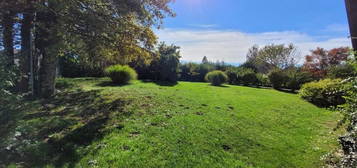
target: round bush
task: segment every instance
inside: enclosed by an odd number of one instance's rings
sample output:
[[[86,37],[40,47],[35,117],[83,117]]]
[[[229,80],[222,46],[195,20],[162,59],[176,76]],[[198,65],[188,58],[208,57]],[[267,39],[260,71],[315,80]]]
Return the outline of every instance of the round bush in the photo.
[[[344,86],[339,78],[334,80],[330,79],[324,79],[326,80],[321,80],[317,82],[312,82],[304,84],[301,89],[299,93],[300,97],[318,106],[323,107],[335,106],[340,105],[345,103],[345,101],[344,97],[346,94],[344,90]]]
[[[279,70],[275,70],[275,71],[270,72],[268,76],[269,78],[270,83],[272,84],[273,88],[277,89],[281,89],[284,85],[288,79],[288,77],[284,72]]]
[[[106,74],[110,77],[113,83],[123,85],[121,84],[126,84],[133,80],[137,79],[137,74],[135,70],[126,65],[125,66],[119,65],[113,65],[115,66],[111,66],[105,69]]]
[[[257,76],[255,72],[248,72],[250,73],[246,73],[241,76],[242,83],[247,86],[250,85],[258,85],[258,80]]]
[[[211,71],[213,72],[209,72],[205,77],[205,80],[209,82],[213,85],[215,86],[219,86],[228,81],[228,77],[227,76],[224,72],[220,71]]]

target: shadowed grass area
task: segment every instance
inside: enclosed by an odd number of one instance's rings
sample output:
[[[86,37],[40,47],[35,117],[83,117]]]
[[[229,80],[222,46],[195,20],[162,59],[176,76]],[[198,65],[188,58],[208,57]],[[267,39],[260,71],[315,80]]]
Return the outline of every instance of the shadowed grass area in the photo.
[[[298,167],[319,167],[324,163],[319,159],[337,146],[336,137],[337,132],[331,132],[340,116],[333,112],[318,108],[300,99],[297,95],[280,92],[274,90],[243,87],[237,86],[215,87],[205,83],[197,83],[181,82],[175,85],[166,86],[161,84],[136,82],[130,85],[120,87],[108,84],[109,79],[80,78],[82,79],[60,79],[72,89],[65,89],[51,100],[28,102],[21,107],[21,115],[17,117],[17,122],[11,124],[1,137],[1,149],[12,143],[8,139],[14,137],[21,139],[34,139],[33,143],[26,145],[22,151],[28,151],[21,158],[15,149],[20,149],[14,145],[11,150],[4,150],[0,152],[5,154],[12,163],[22,162],[25,167],[154,167],[268,167],[274,168],[281,167]],[[17,131],[21,132],[21,136],[15,136]],[[16,160],[11,160],[11,156],[15,156]]]
[[[76,162],[80,157],[76,151],[81,148],[91,144],[93,140],[98,140],[102,138],[107,128],[109,118],[114,115],[120,115],[117,120],[131,114],[125,113],[122,108],[129,102],[119,99],[106,99],[104,95],[100,94],[100,90],[85,91],[79,88],[74,89],[61,92],[51,99],[35,101],[22,101],[23,105],[11,112],[20,114],[12,118],[12,124],[2,125],[6,128],[1,130],[3,136],[1,136],[1,150],[0,155],[2,162],[23,162],[23,166],[28,167],[41,167],[48,163],[52,163],[57,167],[61,167],[65,165],[69,166]]]

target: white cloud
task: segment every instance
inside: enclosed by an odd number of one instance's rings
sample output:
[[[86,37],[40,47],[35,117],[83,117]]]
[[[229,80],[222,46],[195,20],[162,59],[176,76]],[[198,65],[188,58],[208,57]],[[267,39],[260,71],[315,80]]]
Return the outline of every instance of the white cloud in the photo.
[[[190,24],[187,26],[190,26],[200,28],[216,28],[219,26],[215,24]]]
[[[221,60],[232,63],[241,63],[245,61],[246,54],[249,48],[255,44],[257,44],[261,46],[274,43],[274,44],[293,43],[297,46],[302,56],[307,54],[312,49],[319,47],[330,49],[335,47],[350,46],[350,40],[344,37],[338,38],[332,38],[322,41],[315,37],[303,33],[292,31],[275,32],[255,33],[246,33],[238,31],[226,30],[228,31],[218,30],[195,30],[164,29],[162,30],[156,31],[160,41],[164,41],[167,43],[172,43],[181,46],[182,60],[189,61],[200,61],[205,55],[212,61]]]
[[[332,25],[328,25],[324,30],[324,31],[329,32],[348,32],[349,30],[349,28],[347,24],[330,24]]]

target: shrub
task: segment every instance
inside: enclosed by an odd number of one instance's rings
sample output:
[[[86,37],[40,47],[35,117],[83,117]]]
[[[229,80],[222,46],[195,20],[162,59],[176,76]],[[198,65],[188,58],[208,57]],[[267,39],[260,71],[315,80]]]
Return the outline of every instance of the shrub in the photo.
[[[256,73],[252,72],[247,73],[243,74],[243,76],[241,76],[241,79],[244,85],[258,85],[258,79],[256,75]]]
[[[137,74],[135,70],[126,65],[125,66],[119,65],[113,65],[115,66],[111,66],[105,69],[106,74],[110,77],[113,82],[113,83],[118,84],[126,84],[133,80],[137,79]]]
[[[234,85],[238,84],[238,78],[237,71],[235,69],[231,68],[226,71],[225,72],[228,78],[228,83],[232,85]]]
[[[219,86],[228,81],[228,77],[227,76],[224,72],[220,71],[211,71],[213,72],[209,72],[205,77],[205,80],[209,82],[213,85],[215,86]]]
[[[69,53],[59,58],[59,65],[60,75],[63,77],[69,78],[86,77],[101,77],[105,76],[104,71],[104,66],[92,64],[80,59],[77,55]]]
[[[7,62],[6,57],[0,53],[0,123],[4,124],[6,125],[16,113],[13,113],[14,109],[18,108],[20,103],[18,100],[22,97],[14,92],[15,88],[16,82],[18,79],[19,75],[18,75],[16,67],[10,67],[6,64]]]
[[[346,64],[342,64],[344,65],[339,65],[330,67],[328,70],[328,77],[331,78],[335,78],[333,79],[340,78],[345,79],[351,77],[356,76],[356,71],[353,66],[354,65]]]
[[[269,79],[267,75],[261,73],[257,73],[256,76],[258,81],[258,85],[263,86],[270,86],[270,84]]]
[[[269,78],[270,83],[272,84],[273,88],[277,89],[281,89],[287,81],[288,79],[288,77],[283,71],[279,70],[273,70],[275,71],[271,71],[268,76]]]
[[[205,78],[208,73],[215,70],[215,69],[214,65],[210,64],[200,64],[197,70],[198,74],[199,81],[203,81],[207,80]]]
[[[180,58],[181,58],[179,48],[180,50],[180,47],[173,45],[166,45],[165,43],[161,43],[158,48],[159,54],[160,52],[159,66],[159,70],[160,78],[159,76],[160,81],[163,81],[172,83],[176,83],[178,79],[179,70]]]
[[[326,80],[321,80],[317,82],[312,82],[304,84],[301,89],[299,93],[300,97],[318,106],[324,107],[335,106],[340,105],[345,103],[345,99],[343,98],[345,95],[344,86],[341,81],[340,79],[324,79]]]
[[[256,74],[254,70],[249,68],[239,68],[237,73],[238,75],[238,81],[240,84],[247,85],[257,85],[258,81]]]
[[[308,72],[302,71],[298,69],[291,69],[293,70],[288,70],[287,75],[288,77],[286,82],[286,86],[287,88],[293,90],[291,91],[299,90],[303,84],[313,81],[313,79],[312,75]]]
[[[357,77],[355,76],[343,81],[346,85],[345,89],[347,94],[346,94],[345,98],[346,100],[346,104],[340,110],[341,113],[344,114],[344,120],[339,124],[348,124],[347,129],[348,132],[346,134],[339,138],[339,141],[341,145],[344,152],[344,155],[340,162],[342,168],[343,167],[348,167],[354,164],[355,165],[357,164],[357,160],[355,159],[357,147],[357,143],[356,139],[357,135],[357,84]],[[357,57],[355,57],[351,59],[351,64],[357,71]],[[357,53],[353,54],[356,56],[357,54]]]

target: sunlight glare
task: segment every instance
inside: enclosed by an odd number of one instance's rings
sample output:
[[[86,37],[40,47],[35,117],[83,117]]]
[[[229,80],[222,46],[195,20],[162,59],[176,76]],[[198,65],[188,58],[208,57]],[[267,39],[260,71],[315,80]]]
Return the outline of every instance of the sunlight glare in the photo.
[[[182,0],[186,5],[191,6],[197,6],[202,4],[204,0]]]

